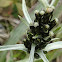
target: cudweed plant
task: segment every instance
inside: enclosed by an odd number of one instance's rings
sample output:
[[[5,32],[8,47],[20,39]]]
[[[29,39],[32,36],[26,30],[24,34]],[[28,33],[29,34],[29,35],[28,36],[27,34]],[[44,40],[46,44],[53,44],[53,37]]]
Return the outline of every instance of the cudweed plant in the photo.
[[[34,58],[39,58],[39,57],[45,62],[49,62],[48,59],[47,59],[45,54],[50,51],[54,49],[62,48],[62,41],[52,42],[53,41],[58,39],[60,38],[54,38],[55,34],[54,35],[53,31],[50,30],[54,28],[54,25],[55,27],[58,23],[58,19],[56,18],[52,19],[53,17],[53,13],[55,9],[56,4],[57,6],[58,0],[51,0],[53,1],[49,4],[47,0],[40,0],[43,4],[45,7],[46,8],[40,11],[39,10],[35,10],[35,19],[36,20],[32,21],[27,10],[25,0],[22,0],[22,6],[23,12],[27,21],[29,25],[26,25],[30,27],[29,28],[27,31],[27,35],[25,39],[23,40],[24,44],[9,45],[5,46],[0,46],[0,51],[9,50],[22,50],[27,52],[30,53],[29,60],[26,62],[33,62],[34,60]],[[21,20],[21,16],[19,16],[20,18]]]

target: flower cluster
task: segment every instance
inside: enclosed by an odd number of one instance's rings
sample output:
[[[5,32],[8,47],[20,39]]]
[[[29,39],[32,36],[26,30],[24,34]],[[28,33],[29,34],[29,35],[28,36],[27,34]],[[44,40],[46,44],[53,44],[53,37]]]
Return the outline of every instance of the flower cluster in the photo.
[[[35,18],[34,22],[30,24],[30,30],[27,31],[27,35],[28,35],[26,39],[24,39],[24,44],[27,49],[28,47],[29,52],[31,49],[31,47],[32,43],[36,45],[35,50],[38,51],[36,50],[40,50],[44,48],[45,48],[46,45],[52,42],[50,41],[51,39],[54,35],[55,34],[51,31],[50,30],[57,24],[58,20],[56,17],[54,20],[51,20],[53,16],[54,7],[52,6],[53,7],[49,7],[45,10],[40,11],[40,13],[37,9],[35,12]]]

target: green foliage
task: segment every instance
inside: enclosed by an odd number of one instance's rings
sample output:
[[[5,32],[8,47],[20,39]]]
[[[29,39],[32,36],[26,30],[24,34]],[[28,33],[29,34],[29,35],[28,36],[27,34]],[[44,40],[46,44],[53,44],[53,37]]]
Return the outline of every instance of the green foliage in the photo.
[[[22,16],[23,16],[22,6],[21,3],[17,2],[15,3],[19,14]]]
[[[13,59],[13,51],[10,51],[10,56],[9,54],[8,62],[14,62]]]
[[[12,14],[16,19],[18,16],[18,11],[15,3],[13,6],[13,10]]]
[[[59,0],[55,0],[54,4],[52,5],[55,6],[56,6]]]
[[[6,7],[10,5],[13,1],[11,0],[0,0],[0,7]]]
[[[62,13],[62,5],[60,4],[55,10],[53,15],[53,19],[57,17],[58,19],[59,17]]]
[[[18,58],[15,60],[19,60],[22,59],[23,61],[26,56],[26,52],[19,50],[15,50],[14,52],[13,50],[14,58]]]
[[[62,24],[57,25],[59,26],[56,26],[51,30],[56,34],[62,30]]]

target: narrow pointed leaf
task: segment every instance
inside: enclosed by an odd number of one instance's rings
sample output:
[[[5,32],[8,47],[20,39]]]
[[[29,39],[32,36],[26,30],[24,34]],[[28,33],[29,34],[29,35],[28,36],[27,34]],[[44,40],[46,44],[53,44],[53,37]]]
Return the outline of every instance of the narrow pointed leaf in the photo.
[[[32,21],[27,10],[27,9],[26,5],[25,0],[22,0],[22,7],[24,15],[29,24],[32,22]]]
[[[27,62],[33,62],[34,58],[35,46],[36,45],[32,44],[30,54],[29,61]]]
[[[50,40],[52,41],[60,39],[58,38],[54,38],[52,39]]]
[[[25,22],[22,22],[18,25],[20,26],[15,29],[10,33],[10,37],[6,43],[4,44],[8,45],[15,44],[21,39],[22,39],[22,37],[26,32],[26,31],[29,27],[25,24],[23,23]]]
[[[49,62],[53,62],[51,61],[58,57],[62,55],[62,49],[58,49],[60,50],[54,50],[46,54],[47,59],[48,57]],[[42,59],[37,59],[36,62],[43,62]]]
[[[52,19],[56,18],[60,18],[59,17],[62,13],[62,4],[60,4],[55,10],[53,14],[53,18]]]
[[[27,59],[19,60],[21,61],[15,61],[18,62],[28,62],[28,57]]]
[[[55,37],[62,38],[62,31],[60,32],[56,35],[57,36]]]
[[[62,49],[58,49],[60,50],[55,50],[48,53],[46,55],[49,61],[50,62],[59,56],[61,56],[62,54]],[[37,59],[35,59],[34,62],[43,62],[41,58]],[[27,62],[28,60],[28,58],[23,60],[17,61],[15,62]]]
[[[0,46],[0,51],[11,50],[26,50],[26,49],[24,45],[25,44],[17,44],[15,45],[10,45]]]
[[[10,51],[10,62],[14,62],[13,53],[13,51]]]
[[[59,0],[52,0],[51,4],[49,5],[52,6],[56,6],[58,4]]]
[[[26,20],[22,18],[22,17],[18,15],[18,16],[23,23],[24,21],[24,25],[25,24],[29,27],[28,21],[27,23]]]
[[[49,4],[47,0],[38,0],[42,3],[44,3],[42,4],[46,7],[45,8],[49,7]]]
[[[14,60],[13,56],[13,52],[11,51],[10,51],[8,56],[7,54],[6,60],[7,58],[6,62],[14,62],[13,58]]]
[[[60,25],[54,27],[51,31],[55,32],[53,33],[56,34],[62,31],[62,24],[58,24]]]
[[[37,52],[41,58],[44,62],[49,62],[44,53],[42,52],[44,51],[41,51]]]
[[[17,61],[15,62],[28,62],[28,58],[25,59]],[[32,62],[43,62],[41,58],[39,59],[34,59],[34,61]]]
[[[56,49],[62,48],[62,41],[58,41],[58,42],[51,43],[47,45],[44,49],[44,50],[48,52],[49,51]]]

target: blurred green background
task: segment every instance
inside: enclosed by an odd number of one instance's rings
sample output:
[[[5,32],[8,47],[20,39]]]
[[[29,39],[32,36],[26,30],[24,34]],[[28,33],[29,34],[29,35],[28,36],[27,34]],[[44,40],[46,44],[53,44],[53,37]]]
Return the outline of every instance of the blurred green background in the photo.
[[[23,24],[25,23],[21,22],[21,21],[18,17],[19,14],[20,16],[24,17],[22,9],[22,0],[0,0],[0,45],[9,44],[17,44],[15,43],[20,44],[24,42],[20,42],[23,40],[24,36],[23,37],[21,33],[23,32],[23,34],[26,30],[28,28],[24,25]],[[28,58],[29,54],[26,53],[22,51],[18,51],[17,50],[13,51],[8,51],[6,55],[6,51],[5,53],[3,52],[4,53],[0,52],[1,55],[0,56],[0,62],[24,62],[28,59],[25,58]],[[41,3],[38,2],[38,0],[26,0],[27,7],[29,12],[32,19],[33,21],[34,19],[34,10],[37,9],[41,10],[41,8],[44,8]],[[47,58],[48,58],[50,62],[62,62],[62,49],[58,49],[60,50],[55,50],[48,53],[47,54]],[[61,25],[62,21],[62,14],[61,16],[62,10],[62,4],[61,6],[62,2],[61,0],[60,0],[56,8],[55,13],[55,14],[54,18],[55,16],[59,18],[59,27],[62,26],[62,23]],[[59,34],[58,32],[58,35],[55,35],[60,38],[61,38],[60,40],[62,40],[62,35],[62,31],[61,33],[62,29]],[[39,59],[36,61],[35,59],[35,62],[41,62],[43,61]],[[20,34],[20,32],[22,28],[21,27],[25,28],[25,30],[24,28]],[[50,4],[51,1],[52,0],[48,0]],[[57,28],[58,30],[58,27]]]

